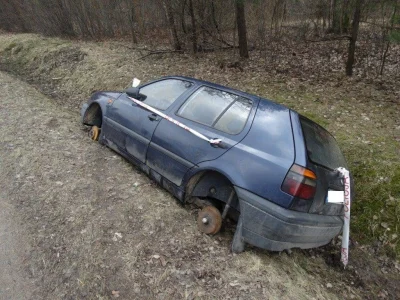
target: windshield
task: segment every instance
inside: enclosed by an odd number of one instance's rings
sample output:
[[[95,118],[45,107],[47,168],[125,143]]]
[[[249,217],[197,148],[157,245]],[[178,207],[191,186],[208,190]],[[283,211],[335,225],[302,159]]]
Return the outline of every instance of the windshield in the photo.
[[[347,164],[343,155],[336,141],[332,135],[327,131],[323,128],[317,124],[309,120],[304,118],[300,118],[309,158],[313,162],[331,169],[335,169],[339,167],[346,167],[347,169]]]

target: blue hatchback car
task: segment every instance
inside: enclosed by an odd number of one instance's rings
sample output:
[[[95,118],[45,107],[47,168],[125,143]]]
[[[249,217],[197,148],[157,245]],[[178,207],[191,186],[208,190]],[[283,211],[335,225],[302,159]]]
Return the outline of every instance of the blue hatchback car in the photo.
[[[256,96],[212,83],[185,77],[174,76],[162,78],[122,92],[95,92],[81,109],[82,123],[91,126],[90,137],[109,147],[140,167],[143,171],[171,193],[183,203],[194,203],[201,208],[197,220],[199,229],[208,234],[214,234],[218,232],[224,219],[230,217],[238,222],[232,245],[233,252],[242,252],[246,243],[273,251],[295,248],[310,248],[324,245],[341,232],[343,224],[343,205],[327,202],[328,191],[344,191],[343,181],[336,168],[348,166],[333,136],[319,125],[284,106]],[[182,124],[208,138],[222,142],[211,143],[182,128]],[[157,114],[130,99],[136,99],[154,109]]]

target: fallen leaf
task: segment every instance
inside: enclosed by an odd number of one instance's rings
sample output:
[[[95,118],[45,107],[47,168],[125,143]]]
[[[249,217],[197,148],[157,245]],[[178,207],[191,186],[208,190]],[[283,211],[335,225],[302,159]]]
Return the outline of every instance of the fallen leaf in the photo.
[[[113,289],[112,294],[115,298],[117,298],[121,295],[119,293],[121,292],[114,290]]]
[[[160,258],[162,266],[165,267],[167,263],[165,259],[161,256]]]

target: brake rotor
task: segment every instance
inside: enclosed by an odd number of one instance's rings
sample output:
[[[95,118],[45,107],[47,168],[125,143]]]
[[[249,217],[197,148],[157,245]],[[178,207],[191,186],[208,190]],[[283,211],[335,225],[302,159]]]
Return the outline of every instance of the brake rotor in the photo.
[[[89,133],[90,138],[94,141],[97,141],[99,138],[100,132],[100,128],[97,126],[92,126],[92,127]]]
[[[213,206],[207,206],[201,210],[198,215],[197,222],[199,230],[207,234],[213,235],[219,232],[221,228],[222,222],[222,218],[221,214],[217,208]]]

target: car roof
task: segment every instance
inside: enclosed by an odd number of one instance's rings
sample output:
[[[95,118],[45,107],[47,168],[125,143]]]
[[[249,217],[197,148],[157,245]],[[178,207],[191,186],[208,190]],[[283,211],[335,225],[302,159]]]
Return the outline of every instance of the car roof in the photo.
[[[165,79],[178,79],[190,81],[195,83],[199,85],[206,85],[217,89],[221,89],[225,91],[230,92],[229,91],[249,99],[253,100],[258,101],[258,100],[267,102],[267,103],[279,106],[281,106],[281,109],[290,109],[284,105],[280,104],[268,99],[262,98],[259,96],[245,92],[232,88],[214,83],[207,81],[194,78],[185,76],[165,76],[158,79],[156,80]]]

